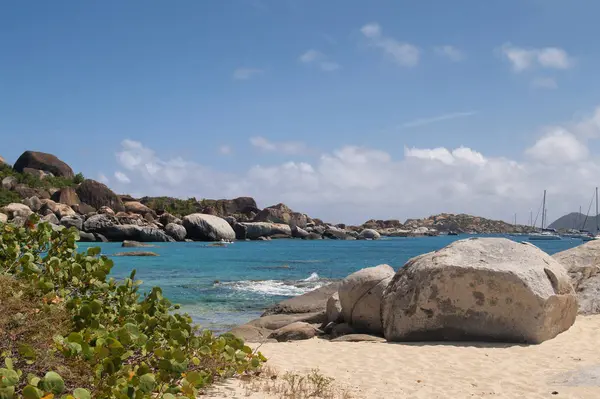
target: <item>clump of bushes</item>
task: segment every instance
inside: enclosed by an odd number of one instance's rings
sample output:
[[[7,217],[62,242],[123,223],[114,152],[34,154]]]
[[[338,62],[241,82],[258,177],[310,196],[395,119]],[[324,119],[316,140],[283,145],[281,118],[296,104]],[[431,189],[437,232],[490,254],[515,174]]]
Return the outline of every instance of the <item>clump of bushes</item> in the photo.
[[[0,207],[2,207],[8,204],[13,203],[17,203],[21,201],[21,197],[15,192],[7,190],[4,189],[0,187]]]
[[[176,216],[181,217],[201,211],[203,207],[201,202],[200,202],[194,197],[186,199],[181,199],[169,197],[146,197],[141,199],[141,202],[150,208],[157,211],[163,212],[167,212]]]
[[[78,232],[73,228],[56,232],[33,215],[23,228],[7,224],[0,225],[0,314],[7,315],[0,323],[0,354],[4,359],[4,367],[0,366],[0,399],[25,398],[161,398],[166,399],[195,398],[202,389],[217,379],[254,372],[266,359],[258,352],[254,352],[239,339],[230,334],[215,336],[209,331],[198,331],[188,315],[175,312],[178,308],[163,297],[161,290],[158,286],[143,294],[139,291],[141,281],[135,279],[135,270],[122,282],[109,277],[113,261],[100,253],[100,248],[90,248],[83,253],[77,251],[76,241]]]
[[[10,176],[14,176],[19,184],[24,184],[32,188],[42,188],[47,189],[52,187],[55,188],[74,187],[81,183],[85,179],[82,173],[78,173],[75,177],[71,178],[56,176],[50,176],[40,179],[36,176],[26,173],[16,172],[11,166],[4,164],[0,164],[0,181],[6,177]]]

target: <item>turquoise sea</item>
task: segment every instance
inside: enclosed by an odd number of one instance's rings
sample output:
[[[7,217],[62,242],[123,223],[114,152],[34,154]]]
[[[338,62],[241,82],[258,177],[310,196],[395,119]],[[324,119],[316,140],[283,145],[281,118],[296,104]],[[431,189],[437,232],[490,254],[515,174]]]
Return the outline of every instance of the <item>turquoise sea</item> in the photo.
[[[162,287],[165,294],[172,302],[177,303],[202,326],[221,332],[260,316],[266,307],[287,298],[305,293],[332,280],[340,279],[362,268],[386,263],[397,269],[401,267],[412,257],[441,248],[458,239],[464,239],[470,236],[440,236],[415,238],[386,238],[376,241],[348,241],[326,240],[311,241],[287,239],[270,241],[238,242],[222,247],[212,246],[208,243],[157,243],[154,248],[122,248],[120,243],[104,243],[99,245],[105,255],[134,250],[148,250],[158,253],[160,257],[115,257],[114,278],[127,277],[133,268],[137,269],[137,278],[143,280],[144,289],[157,285]],[[534,244],[550,254],[582,244],[580,240],[568,239],[557,241],[538,241]],[[99,244],[79,243],[81,249]],[[526,237],[507,237],[519,241]]]

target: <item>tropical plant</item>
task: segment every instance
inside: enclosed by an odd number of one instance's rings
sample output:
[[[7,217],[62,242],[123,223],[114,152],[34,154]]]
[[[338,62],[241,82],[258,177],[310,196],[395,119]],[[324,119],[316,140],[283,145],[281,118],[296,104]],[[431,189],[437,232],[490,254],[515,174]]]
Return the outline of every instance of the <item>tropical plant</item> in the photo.
[[[40,349],[32,344],[32,334],[12,334],[19,323],[0,324],[0,346],[6,367],[0,369],[0,399],[25,398],[51,398],[59,394],[63,398],[165,398],[195,398],[202,389],[217,379],[253,372],[266,360],[260,352],[255,352],[232,334],[215,335],[209,331],[201,332],[188,315],[175,312],[179,307],[171,304],[157,286],[142,295],[140,289],[141,281],[135,279],[135,270],[122,282],[109,277],[114,262],[100,253],[100,248],[89,248],[84,252],[77,252],[78,232],[74,228],[55,232],[35,215],[21,228],[8,224],[0,225],[0,277],[14,280],[13,294],[27,304],[31,318],[25,317],[21,324],[34,323],[36,314],[46,317],[61,310],[65,312],[62,321],[58,320],[54,330],[43,331],[47,335],[54,333],[49,351],[72,376],[64,379],[48,361],[41,361]],[[0,312],[4,313],[7,302],[0,295]]]

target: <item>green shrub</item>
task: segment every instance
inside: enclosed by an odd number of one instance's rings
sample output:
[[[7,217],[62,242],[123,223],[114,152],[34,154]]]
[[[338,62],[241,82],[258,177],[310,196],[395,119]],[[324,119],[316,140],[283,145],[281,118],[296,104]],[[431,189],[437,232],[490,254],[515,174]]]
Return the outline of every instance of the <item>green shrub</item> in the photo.
[[[185,200],[169,197],[152,197],[150,198],[142,198],[141,202],[153,210],[164,211],[180,217],[201,211],[203,205],[194,197]]]
[[[0,188],[0,207],[2,207],[8,204],[13,203],[17,203],[21,202],[21,197],[15,192],[7,190]]]
[[[140,281],[135,279],[135,269],[129,277],[120,282],[108,277],[114,262],[101,254],[99,248],[90,248],[84,253],[77,252],[76,241],[78,232],[74,229],[66,229],[55,233],[47,223],[35,224],[40,220],[34,215],[23,228],[7,224],[0,226],[0,276],[12,278],[25,288],[19,291],[28,304],[35,304],[38,313],[49,314],[62,308],[67,312],[69,323],[44,332],[54,334],[51,350],[69,371],[69,378],[64,379],[49,363],[40,364],[39,353],[23,333],[12,342],[11,324],[5,327],[9,330],[0,336],[0,342],[6,366],[0,369],[0,398],[38,398],[60,395],[64,398],[195,398],[202,389],[217,379],[250,372],[257,369],[266,359],[259,353],[255,353],[239,339],[230,334],[215,336],[209,331],[200,332],[192,323],[188,315],[174,312],[179,308],[163,297],[161,289],[156,286],[142,296],[139,291]],[[0,312],[6,315],[5,302],[0,297]],[[33,323],[33,318],[26,321]]]
[[[74,178],[68,178],[57,176],[51,176],[40,179],[37,177],[30,174],[17,172],[11,167],[5,164],[0,164],[0,181],[8,176],[14,176],[17,180],[19,184],[24,184],[32,188],[42,188],[47,189],[52,187],[57,188],[73,187],[78,185],[85,179],[82,173],[78,173]]]

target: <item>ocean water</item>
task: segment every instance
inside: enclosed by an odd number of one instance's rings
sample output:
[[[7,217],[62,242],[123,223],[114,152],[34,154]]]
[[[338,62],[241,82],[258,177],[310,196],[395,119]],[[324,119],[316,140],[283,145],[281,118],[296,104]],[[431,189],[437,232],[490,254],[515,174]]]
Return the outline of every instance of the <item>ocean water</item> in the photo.
[[[385,238],[377,241],[297,240],[283,240],[240,242],[221,247],[199,242],[189,243],[157,243],[154,248],[147,249],[161,255],[157,257],[114,257],[115,265],[112,273],[115,278],[124,278],[135,268],[139,279],[143,280],[145,289],[158,285],[172,302],[177,303],[201,326],[221,332],[260,316],[265,308],[284,299],[302,294],[335,280],[340,279],[362,268],[386,263],[398,270],[412,257],[439,249],[458,239],[470,236],[441,236],[413,238]],[[580,245],[582,241],[569,239],[557,241],[538,241],[534,244],[550,254]],[[100,246],[105,255],[134,250],[147,250],[143,248],[122,248],[120,243],[80,243],[79,248],[84,249],[91,246]],[[508,237],[518,241],[524,238]]]

